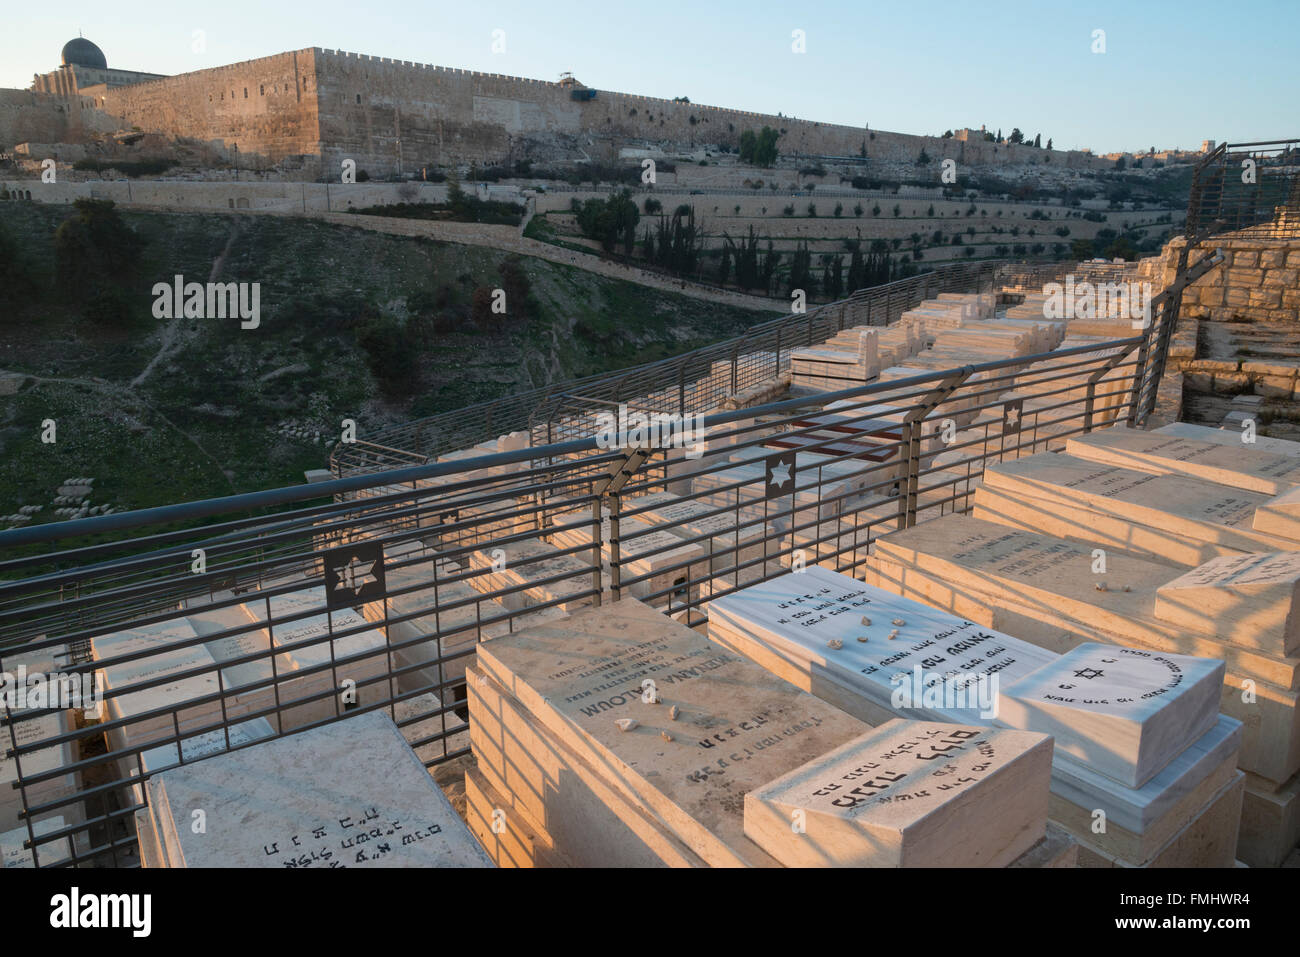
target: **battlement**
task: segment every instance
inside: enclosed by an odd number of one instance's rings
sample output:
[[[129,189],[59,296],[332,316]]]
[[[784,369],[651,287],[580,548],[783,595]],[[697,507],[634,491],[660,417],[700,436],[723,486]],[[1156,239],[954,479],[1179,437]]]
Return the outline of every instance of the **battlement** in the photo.
[[[1107,161],[1084,153],[1040,150],[1033,147],[948,140],[650,96],[596,89],[593,98],[578,101],[569,96],[571,84],[317,47],[306,48],[96,91],[95,106],[114,121],[150,132],[217,142],[255,167],[301,156],[324,168],[335,168],[341,159],[351,159],[373,176],[404,172],[419,166],[501,162],[524,142],[529,155],[542,161],[572,157],[568,137],[582,137],[602,159],[613,160],[627,143],[655,141],[670,149],[691,150],[710,145],[735,145],[743,131],[767,125],[782,131],[781,152],[787,156],[866,156],[885,163],[914,163],[923,151],[935,158],[952,157],[966,165],[1018,165],[1052,162],[1058,167],[1103,167]],[[46,142],[51,125],[46,123],[39,138]]]

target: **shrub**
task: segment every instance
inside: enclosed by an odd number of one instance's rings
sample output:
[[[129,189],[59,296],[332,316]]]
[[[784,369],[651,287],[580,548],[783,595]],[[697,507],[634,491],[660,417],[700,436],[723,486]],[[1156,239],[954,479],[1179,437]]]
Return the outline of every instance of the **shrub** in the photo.
[[[390,398],[397,398],[409,395],[416,388],[418,376],[418,352],[409,345],[405,334],[398,324],[391,320],[379,319],[365,326],[358,338],[358,344],[365,354],[368,366],[383,393]]]

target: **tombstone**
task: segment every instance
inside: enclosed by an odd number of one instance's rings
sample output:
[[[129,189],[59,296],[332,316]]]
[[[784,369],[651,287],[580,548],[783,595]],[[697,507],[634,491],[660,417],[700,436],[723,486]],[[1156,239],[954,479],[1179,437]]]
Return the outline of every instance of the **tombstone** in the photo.
[[[880,710],[851,711],[876,724],[882,714],[979,724],[988,722],[996,699],[991,694],[979,699],[980,680],[996,675],[1002,684],[1033,672],[1053,659],[1051,652],[818,566],[756,584],[708,603],[710,638],[750,656],[759,649],[766,651],[778,674],[801,687],[811,688],[810,678],[826,679]],[[938,687],[922,678],[921,694],[912,695],[905,706],[895,706],[896,691],[911,687],[916,672],[937,677],[963,676]]]
[[[25,783],[36,775],[77,763],[80,748],[75,740],[51,746],[17,757],[8,755],[15,738],[19,747],[37,744],[70,732],[75,726],[74,712],[79,704],[93,704],[83,696],[91,693],[73,681],[59,682],[68,653],[65,643],[36,649],[25,646],[0,650],[0,829],[8,846],[10,830],[21,829],[26,840],[26,822],[19,818],[25,802],[29,808],[73,795],[77,790],[78,774],[73,772],[25,785],[22,790],[14,788],[20,763]],[[37,833],[49,833],[45,821],[58,819],[60,827],[80,823],[85,818],[79,800],[37,815]],[[50,843],[41,854],[43,863],[57,848]],[[39,712],[65,704],[72,706],[43,713]],[[76,836],[79,846],[85,843],[84,835]]]
[[[522,815],[509,806],[508,800],[499,793],[477,767],[471,766],[465,770],[466,823],[495,865],[503,868],[570,867],[574,865],[555,847],[554,840],[548,835],[539,834]]]
[[[77,777],[71,772],[42,781],[24,784],[23,789],[15,788],[20,764],[24,783],[31,777],[76,764],[74,741],[69,741],[49,746],[21,756],[8,755],[12,747],[11,732],[20,747],[35,745],[72,731],[70,712],[61,710],[40,715],[28,709],[5,715],[6,709],[0,707],[0,718],[12,717],[13,726],[0,722],[0,833],[27,826],[20,816],[25,806],[32,807],[71,796],[77,792]],[[58,817],[77,824],[81,819],[81,804],[72,802],[40,815],[40,819]]]
[[[509,632],[511,622],[496,620],[508,612],[500,602],[487,598],[463,579],[463,566],[433,553],[427,561],[386,569],[387,593],[385,600],[367,603],[363,610],[369,622],[386,630],[393,656],[398,688],[404,693],[460,681],[478,640]]]
[[[1011,686],[1057,661],[1057,654],[817,567],[760,584],[709,603],[709,635],[718,643],[738,651],[844,709],[878,724],[880,714],[982,726],[995,722],[998,701],[989,702],[984,691]],[[1242,723],[1217,714],[1215,723],[1140,788],[1130,787],[1064,754],[1053,761],[1051,818],[1067,829],[1100,861],[1146,867],[1162,855],[1222,866],[1231,863],[1235,844],[1226,843],[1222,807],[1240,800],[1241,780],[1235,768],[1242,739]],[[1113,824],[1109,836],[1094,838],[1090,829],[1097,809]],[[903,624],[876,614],[885,608]],[[891,640],[886,632],[895,628],[900,632]]]
[[[124,692],[104,700],[109,720],[128,720],[128,724],[107,731],[111,751],[117,751],[187,734],[199,733],[223,722],[216,661],[203,644],[175,645],[200,637],[185,619],[180,618],[150,625],[129,627],[114,633],[92,637],[92,652],[97,661],[110,661],[97,671],[104,692]],[[248,706],[229,698],[224,704],[227,717],[246,713]],[[174,680],[135,691],[128,690],[144,682],[176,675]],[[111,664],[112,658],[146,651],[153,652],[147,657]],[[171,709],[160,714],[147,716],[159,708]],[[186,677],[184,673],[200,669],[208,669]],[[212,700],[192,703],[211,695]]]
[[[504,745],[495,753],[476,753],[481,768],[493,769],[500,781],[512,766],[534,766],[533,753],[560,755],[550,781],[532,778],[524,799],[536,823],[573,813],[565,803],[582,799],[568,790],[575,778],[596,796],[609,791],[623,794],[622,802],[646,809],[667,832],[648,829],[637,816],[617,817],[626,841],[601,845],[602,833],[585,834],[560,849],[577,857],[598,847],[607,867],[643,857],[651,840],[664,841],[675,862],[688,863],[694,858],[710,866],[767,865],[773,861],[744,835],[743,794],[863,733],[865,725],[631,598],[596,609],[587,609],[559,621],[484,643],[477,654],[483,685],[471,681],[471,734],[484,722],[498,721],[503,705],[515,710],[525,726],[505,733]],[[524,748],[515,743],[521,733],[541,740]],[[633,719],[638,724],[622,731],[620,719]]]
[[[1190,866],[1233,867],[1244,774],[1236,769],[1244,725],[1222,714],[1215,725],[1139,789],[1126,788],[1096,770],[1071,761],[1054,761],[1049,817],[1078,838],[1087,851],[1079,856],[1083,866]]]
[[[1219,635],[1230,641],[1239,636],[1254,636],[1259,647],[1279,656],[1293,656],[1300,650],[1300,552],[1274,552],[1217,558],[1161,586],[1156,593],[1155,616],[1173,624],[1207,635]]]
[[[337,716],[343,710],[355,706],[364,707],[390,700],[393,693],[386,638],[351,607],[327,608],[325,588],[314,586],[268,597],[254,597],[241,606],[252,622],[265,625],[275,648],[282,653],[276,662],[287,662],[292,670],[286,675],[281,664],[278,683],[282,730],[288,730]],[[264,703],[269,686],[254,694]],[[257,663],[269,672],[269,660]],[[239,637],[249,640],[251,632]]]
[[[1243,441],[1243,433],[1241,429],[1223,429],[1178,422],[1152,430],[1152,434],[1162,435],[1179,436],[1240,449],[1253,450],[1295,458],[1300,457],[1300,442],[1255,435],[1253,442],[1248,443]]]
[[[1177,571],[1107,548],[1105,574],[1093,573],[1093,547],[954,514],[885,536],[874,543],[869,578],[903,590],[905,594],[1017,633],[1063,652],[1086,640],[1134,646],[1147,650],[1225,660],[1226,674],[1219,707],[1246,724],[1240,766],[1280,784],[1300,769],[1300,694],[1293,690],[1300,678],[1300,658],[1275,654],[1283,635],[1254,629],[1228,615],[1221,619],[1213,636],[1156,617],[1157,590],[1179,577]],[[1241,695],[1244,687],[1253,689],[1253,697]]]
[[[620,587],[633,597],[644,600],[656,592],[655,602],[673,607],[695,599],[699,591],[698,582],[708,578],[708,567],[703,546],[684,543],[676,536],[637,519],[620,517],[619,525],[620,539],[619,544]],[[592,544],[590,514],[570,512],[553,516],[554,530],[549,537],[557,547],[570,548]],[[603,565],[608,574],[613,553],[611,524],[607,516],[601,523]]]
[[[293,735],[271,740],[157,773],[146,783],[153,834],[163,867],[490,867],[490,861],[386,714],[369,712]]]
[[[1300,486],[1285,491],[1259,506],[1256,510],[1253,521],[1253,528],[1257,531],[1294,543],[1295,548],[1300,549]]]
[[[275,730],[266,718],[255,718],[232,724],[227,727],[182,739],[178,748],[175,741],[139,752],[138,759],[134,754],[122,760],[124,777],[137,777],[141,770],[147,775],[185,764],[228,750],[232,750],[275,736]],[[132,804],[145,804],[144,792],[139,784],[131,785],[130,796]]]
[[[565,554],[562,550],[535,539],[485,546],[469,554],[469,568],[484,573],[466,582],[485,595],[493,595],[507,610],[518,611],[550,603],[567,613],[591,605],[598,586],[594,584],[591,552],[578,551]]]
[[[37,844],[35,849],[25,849],[23,845],[30,837],[27,825],[24,821],[20,826],[0,833],[0,868],[31,868],[37,866],[38,860],[41,867],[55,866],[71,860],[73,856],[70,837]],[[34,822],[32,827],[38,839],[60,830],[67,826],[62,816],[54,816]]]
[[[1044,453],[988,467],[984,476],[985,486],[1051,503],[1064,508],[1097,512],[1196,540],[1245,551],[1267,551],[1287,547],[1287,540],[1253,531],[1251,524],[1257,508],[1270,500],[1266,496],[1183,476],[1154,474],[1107,466],[1059,453]]]
[[[1059,755],[1072,757],[1132,788],[1140,788],[1216,723],[1224,670],[1223,661],[1149,652],[1111,645],[1088,643],[1079,646],[1032,674],[1000,690],[998,722],[1003,726],[1052,734]]]
[[[720,511],[718,507],[691,500],[680,500],[668,495],[657,494],[640,497],[629,502],[625,511],[631,517],[704,548],[709,555],[710,569],[715,574],[724,573],[728,579],[751,580],[761,575],[765,550],[765,521],[761,510],[751,506]]]
[[[893,720],[745,795],[745,833],[782,863],[792,867],[1001,867],[1010,864],[1045,837],[1053,743],[1047,735],[943,723]]]
[[[1275,496],[1300,485],[1300,464],[1293,457],[1266,452],[1245,444],[1238,448],[1177,435],[1163,435],[1117,427],[1070,438],[1066,445],[1066,454],[1098,463],[1160,474],[1179,474],[1230,487]]]

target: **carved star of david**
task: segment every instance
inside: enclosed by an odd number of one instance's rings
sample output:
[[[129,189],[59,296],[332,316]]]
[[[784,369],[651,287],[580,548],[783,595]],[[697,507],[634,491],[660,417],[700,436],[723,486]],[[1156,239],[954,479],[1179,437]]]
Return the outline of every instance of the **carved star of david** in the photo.
[[[792,466],[788,463],[783,463],[772,467],[770,471],[769,484],[779,489],[791,482],[792,478],[791,474]]]
[[[1088,679],[1089,680],[1103,676],[1103,672],[1099,670],[1088,668],[1086,668],[1074,673],[1076,677]]]
[[[1008,407],[1006,410],[1006,423],[1008,428],[1015,428],[1020,414],[1019,410],[1014,407]]]
[[[358,595],[365,586],[378,581],[374,575],[370,574],[375,565],[374,561],[367,563],[359,560],[357,556],[353,556],[346,565],[335,569],[338,579],[335,590],[349,589]]]

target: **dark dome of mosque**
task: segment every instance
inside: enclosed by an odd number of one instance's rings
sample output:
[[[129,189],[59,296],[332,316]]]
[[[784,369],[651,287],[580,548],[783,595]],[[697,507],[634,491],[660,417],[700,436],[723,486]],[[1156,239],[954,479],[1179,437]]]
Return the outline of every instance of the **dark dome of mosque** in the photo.
[[[63,65],[73,65],[99,69],[108,69],[105,56],[101,49],[94,43],[82,37],[78,37],[71,40],[63,46],[61,57]]]

